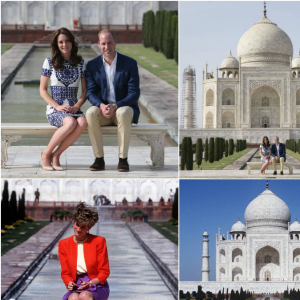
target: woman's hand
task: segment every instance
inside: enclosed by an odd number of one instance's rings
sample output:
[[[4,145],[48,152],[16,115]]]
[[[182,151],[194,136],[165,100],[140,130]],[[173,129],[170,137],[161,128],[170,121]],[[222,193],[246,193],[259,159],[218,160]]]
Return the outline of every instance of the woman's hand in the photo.
[[[69,111],[67,112],[72,113],[74,114],[78,112],[77,111],[81,108],[79,106],[75,105],[73,106],[69,106]]]
[[[66,105],[56,105],[58,106],[54,107],[57,111],[65,112],[69,112],[69,110],[70,106]]]
[[[78,290],[81,290],[89,288],[91,286],[90,282],[82,282],[80,288],[79,286]]]
[[[68,283],[67,289],[71,291],[75,288],[73,287],[78,287],[78,286],[74,281],[73,283],[72,281]]]

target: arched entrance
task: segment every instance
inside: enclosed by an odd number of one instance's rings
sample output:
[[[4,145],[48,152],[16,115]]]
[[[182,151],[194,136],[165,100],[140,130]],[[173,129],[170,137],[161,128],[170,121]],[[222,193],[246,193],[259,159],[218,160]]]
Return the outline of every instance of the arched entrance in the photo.
[[[230,88],[226,88],[222,93],[222,105],[235,105],[235,95],[234,90]]]
[[[256,257],[256,280],[259,281],[279,281],[280,279],[280,256],[278,251],[274,248],[269,246],[265,246],[257,252]]]
[[[62,2],[58,2],[54,7],[54,26],[61,27],[59,28],[63,27],[70,28],[71,24],[72,24],[70,18],[71,20],[71,13],[70,15],[71,10],[70,8],[70,4],[64,1]]]
[[[220,281],[224,281],[226,279],[225,276],[225,269],[222,267],[219,272],[219,279]]]
[[[300,280],[300,267],[296,267],[293,271],[293,277],[294,281],[295,281],[299,282]]]
[[[299,128],[300,128],[300,112],[298,112],[296,116],[296,127]]]
[[[225,128],[234,128],[235,126],[235,120],[234,113],[229,111],[225,112],[224,112],[222,116],[222,127]]]
[[[213,106],[214,104],[214,93],[210,88],[206,93],[206,106]]]
[[[226,257],[224,248],[223,250],[222,248],[219,252],[220,263],[225,263],[226,261]]]
[[[241,268],[237,267],[235,267],[232,271],[232,281],[239,281],[243,280],[243,273]]]
[[[278,93],[275,88],[266,85],[258,88],[252,93],[251,98],[251,128],[263,128],[267,127],[274,128],[280,128],[280,97]],[[266,118],[263,119],[263,117],[269,118],[268,123]]]
[[[242,250],[238,248],[237,248],[233,250],[232,253],[232,262],[242,262],[243,254],[242,255]]]
[[[205,128],[213,128],[213,114],[212,112],[208,112],[206,115],[206,119]]]

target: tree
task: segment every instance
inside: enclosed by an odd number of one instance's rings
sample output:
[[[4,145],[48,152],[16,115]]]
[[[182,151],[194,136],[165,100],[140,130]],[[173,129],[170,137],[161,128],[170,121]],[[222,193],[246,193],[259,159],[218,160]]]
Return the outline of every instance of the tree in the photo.
[[[214,161],[219,161],[220,145],[220,138],[218,137],[217,136],[215,140],[214,155]]]
[[[155,23],[155,19],[154,12],[151,10],[147,12],[148,16],[148,20],[147,18],[148,23],[147,28],[148,26],[147,33],[147,41],[148,47],[153,47],[154,45],[154,35]]]
[[[176,188],[176,191],[174,197],[174,202],[172,208],[172,218],[178,220],[178,188]]]
[[[9,207],[9,198],[8,181],[6,180],[5,179],[3,193],[2,192],[1,210],[1,228],[5,229],[4,228],[4,226],[9,224],[9,213],[8,215]]]
[[[223,143],[224,139],[222,138],[221,137],[219,143],[220,143],[219,147],[220,145],[219,150],[219,159],[222,159],[223,157],[224,147]]]
[[[155,17],[154,35],[154,39],[153,46],[154,49],[157,53],[159,50],[159,30],[160,32],[161,21],[162,11],[157,11]]]
[[[210,138],[209,147],[209,162],[212,163],[214,162],[214,138],[212,137]]]
[[[229,299],[228,288],[227,289],[225,298],[227,299],[225,300],[228,300]],[[228,141],[227,140],[227,142],[228,142]]]
[[[181,148],[181,170],[185,170],[186,161],[187,155],[187,139],[185,136],[182,141]]]
[[[193,170],[193,150],[192,139],[191,137],[187,137],[187,152],[186,165],[186,169],[189,170]]]
[[[239,140],[237,140],[236,145],[236,152],[239,152],[240,151],[239,144],[240,146]]]
[[[166,17],[164,27],[163,49],[163,52],[167,59],[171,59],[175,57],[173,55],[174,51],[174,41],[172,38],[172,19],[173,15],[177,15],[177,11],[168,11],[166,15]]]
[[[14,223],[15,222],[17,221],[18,217],[17,205],[17,201],[16,192],[14,191],[12,191],[10,200],[9,205],[9,210],[10,222]]]
[[[163,52],[163,47],[164,31],[165,24],[167,13],[167,11],[163,10],[165,11],[159,11],[160,13],[160,25],[158,33],[158,47],[160,52]]]
[[[229,139],[229,155],[233,155],[234,149],[234,144],[233,139]]]
[[[226,140],[225,145],[225,157],[228,157],[228,140]]]
[[[298,152],[300,155],[300,138],[298,141]]]
[[[197,139],[196,150],[196,163],[199,169],[199,165],[200,166],[202,162],[203,150],[202,139],[200,138]]]
[[[18,214],[18,219],[20,220],[24,220],[25,218],[25,190],[24,188],[22,194],[21,198],[19,197]]]
[[[205,157],[204,158],[206,163],[208,160],[208,138],[206,138],[205,143]]]
[[[174,15],[176,16],[173,16],[173,20],[175,19],[176,24],[174,40],[174,51],[173,56],[174,54],[174,59],[178,65],[178,16]]]

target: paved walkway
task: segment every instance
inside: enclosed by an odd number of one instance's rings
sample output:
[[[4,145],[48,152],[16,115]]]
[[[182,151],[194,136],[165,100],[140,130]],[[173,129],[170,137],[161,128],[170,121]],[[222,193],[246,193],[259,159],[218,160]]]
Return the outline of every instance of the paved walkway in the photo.
[[[111,274],[108,279],[110,287],[110,300],[117,299],[144,300],[173,300],[174,298],[153,266],[146,257],[145,253],[132,235],[126,227],[124,223],[118,222],[100,222],[98,228],[96,224],[92,229],[90,233],[102,235],[106,238],[110,263]],[[60,265],[58,259],[49,259],[39,273],[19,298],[19,300],[36,300],[40,299],[42,294],[43,300],[61,299],[66,290],[60,276]],[[71,227],[62,238],[70,236],[74,233]],[[57,253],[57,245],[52,252],[54,258]]]
[[[1,93],[5,89],[12,77],[14,76],[18,69],[19,69],[30,53],[33,47],[33,44],[15,44],[14,46],[4,53],[1,57]]]
[[[141,95],[139,100],[151,115],[152,118],[158,123],[164,123],[173,129],[169,133],[172,138],[178,143],[178,89],[153,74],[142,67],[138,66],[139,70],[140,80],[140,87]],[[93,44],[92,47],[96,52],[97,54],[101,54],[100,50],[97,44]]]
[[[67,222],[53,222],[43,228],[23,243],[15,247],[9,251],[1,257],[1,295],[11,286],[15,283],[18,278],[21,277],[32,264],[51,244],[61,233],[67,225]]]
[[[233,163],[229,165],[222,169],[223,170],[240,170],[243,165],[254,155],[257,150],[258,149],[251,149],[249,152],[233,162]]]
[[[89,171],[89,167],[94,161],[94,157],[91,146],[72,146],[63,153],[61,159],[61,163],[65,170],[63,171],[46,171],[42,170],[39,157],[45,146],[13,146],[8,149],[8,160],[6,164],[6,168],[1,168],[2,178],[66,178],[110,178],[114,177],[119,178],[144,178],[148,177],[159,178],[178,178],[178,151],[177,147],[165,147],[165,168],[156,168],[152,166],[152,162],[150,158],[151,147],[130,147],[129,150],[128,160],[130,165],[130,172],[117,172],[118,156],[118,146],[112,146],[104,147],[105,156],[106,170],[99,172],[93,172]]]

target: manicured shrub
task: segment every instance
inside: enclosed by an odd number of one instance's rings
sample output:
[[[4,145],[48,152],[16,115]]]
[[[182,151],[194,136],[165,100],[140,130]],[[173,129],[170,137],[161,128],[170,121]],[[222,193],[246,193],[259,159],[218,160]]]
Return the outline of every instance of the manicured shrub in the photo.
[[[187,139],[185,136],[182,141],[181,148],[181,170],[185,170],[186,161],[187,155]]]
[[[298,141],[298,152],[300,155],[300,138]]]
[[[18,219],[17,202],[16,192],[14,191],[12,191],[10,200],[9,205],[9,210],[10,222],[13,223],[17,221]]]
[[[285,145],[286,145],[286,149],[290,149],[289,144],[289,139],[287,139]]]
[[[163,11],[157,11],[155,17],[154,33],[154,37],[153,46],[154,49],[157,53],[159,50],[159,32],[161,24],[162,12]]]
[[[209,162],[212,163],[214,162],[214,138],[212,137],[210,138],[209,147]]]
[[[220,161],[223,157],[224,148],[223,141],[224,139],[223,138],[219,138],[220,147],[219,148],[219,159]]]
[[[166,17],[164,27],[163,49],[163,52],[167,59],[171,59],[174,58],[174,54],[173,56],[174,50],[174,40],[172,37],[172,19],[173,15],[177,15],[177,11],[168,11]]]
[[[208,138],[206,138],[205,143],[205,153],[204,158],[206,163],[208,160]]]
[[[186,169],[189,170],[193,170],[193,154],[192,143],[192,139],[191,137],[187,137],[187,152],[186,165]]]
[[[173,15],[172,20],[172,39],[174,40],[173,55],[174,59],[178,65],[178,17],[177,15]]]
[[[172,208],[172,218],[178,220],[178,188],[176,188],[176,191],[174,197],[174,202]]]
[[[214,161],[219,161],[220,149],[220,138],[218,137],[215,138],[214,153]]]
[[[233,139],[229,139],[229,156],[232,155],[233,155],[234,149],[234,143]]]
[[[225,145],[225,157],[228,157],[228,140],[226,140]]]
[[[18,213],[18,219],[20,220],[24,220],[25,218],[25,191],[24,189],[21,197],[20,199],[19,197]]]
[[[6,180],[5,179],[3,193],[2,192],[1,210],[1,229],[4,229],[6,224],[7,226],[9,223],[9,216],[7,212],[9,211],[9,198],[8,181]]]
[[[239,152],[240,150],[240,144],[239,140],[237,140],[236,145],[236,152]]]
[[[165,26],[166,18],[168,12],[164,10],[165,11],[159,11],[160,13],[160,25],[158,35],[158,40],[157,38],[158,43],[158,47],[160,52],[163,52],[163,44],[164,34],[164,30]]]
[[[295,139],[294,141],[294,151],[296,154],[297,150],[297,145]]]
[[[202,139],[200,138],[197,139],[196,150],[196,163],[199,169],[199,165],[200,166],[202,162],[203,150]]]

